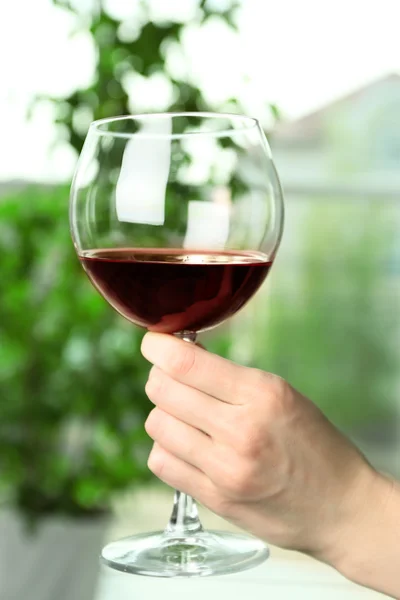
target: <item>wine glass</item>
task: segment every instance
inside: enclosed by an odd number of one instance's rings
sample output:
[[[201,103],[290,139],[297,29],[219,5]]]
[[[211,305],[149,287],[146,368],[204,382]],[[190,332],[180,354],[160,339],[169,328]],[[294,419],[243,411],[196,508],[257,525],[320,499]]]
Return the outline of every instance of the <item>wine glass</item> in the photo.
[[[91,124],[78,163],[72,186],[70,210],[71,231],[77,254],[90,280],[112,307],[132,323],[152,331],[173,334],[189,342],[194,342],[198,333],[216,326],[238,311],[254,294],[267,276],[276,255],[283,229],[283,196],[267,141],[257,120],[240,115],[188,112],[137,115],[102,119]],[[165,531],[137,535],[108,544],[102,551],[102,562],[116,569],[137,574],[166,577],[212,575],[236,572],[258,564],[268,557],[269,551],[264,543],[250,536],[224,532],[206,531],[202,528],[194,499],[176,490],[171,518]]]

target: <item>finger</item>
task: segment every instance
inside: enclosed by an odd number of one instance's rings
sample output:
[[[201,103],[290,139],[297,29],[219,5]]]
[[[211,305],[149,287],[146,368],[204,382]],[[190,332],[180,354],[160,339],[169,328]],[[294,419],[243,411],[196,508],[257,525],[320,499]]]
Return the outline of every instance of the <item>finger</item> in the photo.
[[[240,390],[245,368],[237,365],[227,360],[210,353],[195,345],[178,339],[172,336],[154,333],[147,333],[143,338],[141,350],[145,358],[168,374],[174,379],[197,389],[220,400],[232,404],[241,404],[241,397]]]
[[[213,499],[217,497],[217,491],[213,483],[209,480],[207,476],[195,467],[188,464],[159,446],[155,443],[148,459],[148,467],[159,479],[175,489],[194,497],[207,506],[213,506]]]
[[[160,446],[178,458],[195,467],[202,471],[206,470],[212,454],[213,443],[210,437],[202,432],[179,420],[157,407],[152,410],[145,423],[145,428],[149,436]]]
[[[227,412],[229,408],[225,403],[217,401],[216,399],[202,392],[175,380],[167,374],[157,367],[152,367],[145,389],[150,400],[161,409],[182,421],[206,433],[212,437],[219,437],[222,431],[225,430],[228,417]]]

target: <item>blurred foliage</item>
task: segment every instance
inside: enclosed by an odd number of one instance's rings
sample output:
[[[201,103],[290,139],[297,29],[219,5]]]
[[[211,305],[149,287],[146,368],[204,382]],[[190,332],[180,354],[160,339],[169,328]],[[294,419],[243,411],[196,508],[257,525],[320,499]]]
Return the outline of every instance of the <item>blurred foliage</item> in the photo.
[[[398,382],[399,293],[389,269],[394,248],[396,220],[388,207],[374,201],[358,203],[324,199],[309,203],[307,213],[297,230],[300,237],[293,246],[300,248],[300,255],[285,258],[276,265],[277,272],[272,274],[273,285],[267,290],[268,300],[267,310],[260,310],[260,304],[265,301],[265,295],[256,299],[253,328],[257,327],[257,333],[253,333],[252,361],[256,366],[277,373],[288,380],[303,393],[313,399],[336,424],[348,430],[367,428],[374,423],[378,427],[393,420]]]
[[[74,251],[68,231],[68,189],[64,187],[42,189],[35,187],[3,199],[0,204],[0,318],[0,452],[1,490],[8,499],[30,516],[53,512],[76,515],[106,509],[113,493],[147,479],[149,475],[146,464],[150,444],[142,426],[150,407],[143,389],[149,367],[138,351],[143,333],[122,320],[93,289],[85,277]]]
[[[150,407],[143,390],[149,368],[139,351],[142,332],[121,319],[93,289],[85,277],[74,252],[68,229],[68,189],[63,187],[45,188],[34,187],[2,199],[0,205],[0,312],[1,316],[0,331],[0,449],[0,494],[31,518],[51,513],[76,515],[99,512],[107,508],[114,493],[145,481],[150,477],[146,462],[150,444],[142,426]],[[52,98],[61,140],[66,138],[79,154],[91,120],[130,113],[129,81],[133,74],[150,77],[158,73],[168,78],[173,90],[173,101],[164,109],[194,111],[207,108],[202,92],[191,78],[179,78],[166,71],[165,59],[168,46],[179,43],[186,23],[150,20],[146,1],[140,4],[140,19],[133,23],[122,22],[108,14],[102,0],[80,3],[67,0],[53,0],[54,4],[74,13],[79,29],[91,34],[97,58],[92,84],[86,89],[79,89],[64,98]],[[234,29],[237,2],[232,0],[222,12],[212,8],[210,2],[201,0],[193,24],[205,23],[210,18],[220,19]],[[225,108],[234,109],[238,103],[233,99]]]
[[[112,116],[129,114],[133,112],[130,105],[133,76],[138,75],[147,78],[158,74],[163,76],[172,85],[172,101],[163,108],[169,111],[198,111],[210,109],[201,90],[190,73],[190,61],[181,56],[186,65],[185,74],[179,77],[167,70],[166,61],[168,49],[172,46],[178,47],[183,33],[188,24],[180,21],[152,21],[149,6],[146,0],[139,2],[140,9],[135,19],[123,21],[110,15],[103,0],[93,1],[92,10],[87,11],[87,3],[79,4],[70,0],[53,0],[54,4],[68,9],[77,17],[80,28],[90,32],[95,48],[97,60],[92,84],[86,89],[80,89],[63,99],[52,98],[57,114],[56,122],[66,131],[71,144],[79,153],[91,121]],[[217,10],[216,4],[205,0],[199,0],[196,15],[190,22],[190,26],[203,25],[210,19],[219,19],[235,30],[235,13],[239,4],[238,0],[227,0],[224,10]],[[225,105],[211,108],[239,112],[237,100],[233,97]],[[271,106],[271,114],[278,115],[277,106]]]

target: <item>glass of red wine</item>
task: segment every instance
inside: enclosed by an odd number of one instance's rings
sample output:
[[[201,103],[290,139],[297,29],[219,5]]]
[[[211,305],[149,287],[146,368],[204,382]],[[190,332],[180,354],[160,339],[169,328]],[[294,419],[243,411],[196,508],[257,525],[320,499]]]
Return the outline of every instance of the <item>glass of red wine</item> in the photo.
[[[188,342],[195,342],[197,333],[217,326],[241,309],[263,283],[274,261],[283,230],[283,196],[267,141],[257,120],[239,115],[188,112],[137,115],[103,119],[91,124],[77,167],[72,186],[70,212],[71,231],[77,254],[91,282],[115,310],[131,322],[150,331],[172,334]],[[164,531],[133,536],[108,544],[102,551],[102,561],[117,570],[145,575],[164,577],[214,575],[239,571],[260,563],[268,557],[268,549],[263,542],[247,535],[203,530],[194,499],[176,490],[170,522]]]

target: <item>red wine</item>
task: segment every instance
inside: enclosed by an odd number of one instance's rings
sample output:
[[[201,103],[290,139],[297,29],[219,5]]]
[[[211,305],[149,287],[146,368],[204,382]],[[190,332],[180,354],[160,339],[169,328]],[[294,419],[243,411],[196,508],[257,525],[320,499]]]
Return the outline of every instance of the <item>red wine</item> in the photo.
[[[238,311],[254,294],[267,276],[272,264],[264,254],[255,252],[214,252],[154,249],[128,249],[104,249],[87,251],[80,256],[80,261],[93,284],[113,307],[122,315],[134,323],[152,331],[170,333],[186,331],[195,332],[214,327]]]

